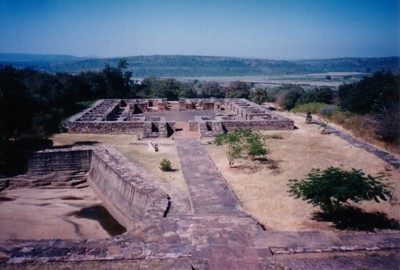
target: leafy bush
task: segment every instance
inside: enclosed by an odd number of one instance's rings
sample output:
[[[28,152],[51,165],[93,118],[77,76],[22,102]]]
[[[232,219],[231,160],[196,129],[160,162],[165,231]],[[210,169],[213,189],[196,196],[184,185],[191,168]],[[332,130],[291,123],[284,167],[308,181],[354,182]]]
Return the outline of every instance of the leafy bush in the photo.
[[[306,91],[298,100],[297,102],[298,104],[302,104],[314,102],[318,102],[330,104],[331,103],[334,96],[334,91],[327,87],[323,87],[321,88],[315,88],[311,90]]]
[[[315,206],[320,206],[321,210],[325,212],[330,213],[340,209],[351,201],[358,203],[365,200],[374,200],[378,202],[385,200],[390,194],[389,186],[382,183],[383,177],[379,176],[373,177],[369,175],[365,176],[365,173],[361,170],[352,169],[351,171],[345,171],[336,167],[330,167],[321,172],[320,169],[312,169],[305,179],[299,180],[290,178],[288,186],[290,187],[289,193],[296,198],[301,198]]]
[[[320,113],[321,115],[326,117],[330,117],[334,114],[339,110],[338,106],[334,105],[328,105],[321,107],[318,111],[319,115]]]
[[[301,113],[305,113],[309,112],[314,114],[319,112],[323,107],[327,106],[326,104],[317,102],[311,102],[313,103],[309,103],[298,105],[290,111],[297,113],[299,112]]]
[[[396,103],[400,102],[399,87],[400,73],[394,76],[392,73],[380,71],[375,73],[372,77],[367,77],[356,83],[348,84],[344,84],[339,87],[338,93],[340,100],[340,104],[341,108],[355,113],[363,114],[374,113],[378,111],[382,108],[388,106],[394,102]]]
[[[165,158],[161,160],[160,165],[160,169],[163,171],[172,171],[172,166],[170,160],[169,160]]]
[[[302,95],[302,91],[292,90],[288,92],[287,92],[283,98],[281,104],[282,108],[286,110],[290,110],[295,107],[296,104],[298,100]]]
[[[267,91],[266,89],[258,88],[251,90],[250,95],[250,97],[249,97],[251,101],[258,104],[262,104],[263,102],[267,101],[268,96]]]
[[[284,84],[284,85],[276,87],[273,88],[268,90],[268,94],[267,101],[270,102],[275,102],[281,106],[282,106],[282,102],[287,93],[291,91],[294,91],[303,93],[304,91],[305,90],[301,87],[297,85],[291,84]]]
[[[381,139],[385,141],[390,142],[398,143],[400,139],[400,104],[396,104],[398,105],[387,107],[383,107],[378,113],[374,115],[374,119],[376,123],[375,134]]]
[[[228,98],[243,98],[248,99],[250,94],[250,86],[248,83],[240,81],[234,81],[230,83],[228,87],[225,88],[225,97]]]
[[[242,158],[261,156],[268,154],[268,150],[264,149],[262,142],[264,138],[261,133],[253,131],[249,129],[243,129],[239,128],[227,133],[218,135],[213,142],[217,145],[227,145],[228,149],[226,153],[230,167],[234,164],[235,159]]]

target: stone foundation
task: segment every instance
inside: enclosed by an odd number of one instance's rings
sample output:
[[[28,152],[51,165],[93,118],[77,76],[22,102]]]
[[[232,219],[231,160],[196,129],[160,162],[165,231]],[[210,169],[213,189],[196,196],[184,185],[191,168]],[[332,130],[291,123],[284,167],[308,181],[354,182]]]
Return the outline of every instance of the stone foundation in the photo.
[[[250,128],[256,130],[287,130],[294,129],[294,122],[277,114],[261,106],[244,99],[181,99],[176,102],[173,101],[169,102],[165,99],[131,99],[115,100],[109,99],[107,100],[99,100],[90,108],[70,118],[64,125],[68,132],[75,133],[142,133],[144,137],[152,138],[161,137],[171,137],[175,131],[175,121],[179,121],[179,117],[173,118],[175,120],[170,121],[166,121],[165,117],[152,117],[151,113],[161,112],[177,116],[181,112],[198,112],[198,116],[194,116],[193,120],[189,120],[189,130],[199,132],[200,137],[208,137],[217,135],[231,130],[235,128]],[[201,112],[212,112],[216,115],[215,119],[207,119],[201,116]]]

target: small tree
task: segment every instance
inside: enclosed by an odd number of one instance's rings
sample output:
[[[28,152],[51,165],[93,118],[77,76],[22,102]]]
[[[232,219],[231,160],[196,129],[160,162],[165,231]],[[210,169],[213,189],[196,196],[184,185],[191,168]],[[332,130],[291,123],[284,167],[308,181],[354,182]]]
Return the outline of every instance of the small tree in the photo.
[[[390,195],[389,186],[382,183],[383,177],[379,176],[373,177],[369,175],[365,176],[365,173],[361,170],[352,169],[351,171],[345,171],[336,167],[330,167],[321,172],[320,169],[312,169],[305,179],[299,180],[290,178],[288,186],[290,187],[289,193],[296,198],[301,198],[315,206],[319,206],[323,212],[330,213],[340,209],[350,201],[358,203],[364,200],[374,200],[379,203],[381,199],[386,201],[386,197]]]
[[[165,158],[161,160],[160,165],[160,169],[163,171],[172,171],[172,168],[170,160],[169,160]]]
[[[282,100],[281,105],[281,107],[285,110],[290,110],[295,107],[296,103],[298,100],[303,94],[303,92],[299,90],[290,90],[290,91],[286,93]]]
[[[251,90],[250,95],[250,100],[255,103],[260,104],[261,104],[266,101],[267,101],[268,96],[267,91],[266,89],[258,88]]]
[[[234,131],[218,135],[213,142],[217,145],[227,145],[228,149],[226,153],[230,167],[234,164],[235,159],[241,158],[245,158],[249,157],[254,158],[258,156],[262,156],[268,154],[268,150],[264,149],[262,141],[265,139],[262,134],[258,132],[255,132],[249,129],[238,129],[233,130]]]

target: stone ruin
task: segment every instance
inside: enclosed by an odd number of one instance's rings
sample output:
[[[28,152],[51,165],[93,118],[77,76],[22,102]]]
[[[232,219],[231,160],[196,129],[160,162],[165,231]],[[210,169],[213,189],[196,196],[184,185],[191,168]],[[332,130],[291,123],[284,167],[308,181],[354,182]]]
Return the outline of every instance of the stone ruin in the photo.
[[[63,123],[66,130],[71,133],[130,133],[137,132],[142,133],[145,138],[169,137],[180,130],[184,130],[198,133],[200,137],[211,137],[238,128],[250,128],[254,130],[294,130],[294,122],[246,99],[179,99],[179,101],[169,101],[165,99],[109,99],[99,100],[89,108],[75,115]]]
[[[172,246],[161,239],[143,239],[143,237],[158,236],[158,232],[153,232],[154,228],[159,229],[159,223],[165,220],[167,216],[173,219],[177,216],[186,216],[190,209],[188,199],[156,180],[142,169],[134,164],[113,148],[107,147],[74,147],[62,149],[52,149],[36,152],[30,157],[26,174],[0,179],[0,191],[22,188],[33,189],[40,193],[42,189],[75,189],[90,188],[108,211],[129,233],[103,239],[63,240],[57,239],[27,240],[13,239],[0,239],[0,265],[36,262],[68,262],[95,260],[110,260],[123,258],[143,261],[144,266],[148,260],[156,260],[160,257],[171,255],[175,259],[183,254],[190,252],[190,238],[176,244],[182,245],[182,250],[170,251],[171,254],[164,255],[166,250],[170,250]],[[148,232],[142,232],[147,228]]]

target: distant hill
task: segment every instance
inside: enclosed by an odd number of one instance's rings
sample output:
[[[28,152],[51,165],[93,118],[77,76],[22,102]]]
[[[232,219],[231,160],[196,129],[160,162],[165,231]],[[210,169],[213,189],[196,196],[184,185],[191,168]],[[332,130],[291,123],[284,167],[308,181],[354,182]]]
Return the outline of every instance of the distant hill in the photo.
[[[85,58],[67,55],[54,55],[48,54],[50,55],[29,54],[5,54],[0,53],[0,62],[45,62],[66,61],[76,61],[84,59],[88,59],[87,57]]]
[[[128,68],[132,71],[135,77],[147,77],[151,76],[164,77],[185,77],[256,76],[303,74],[333,72],[353,72],[372,73],[376,71],[384,69],[396,73],[400,68],[400,57],[366,58],[348,58],[288,61],[278,60],[205,56],[155,55],[153,56],[141,56],[123,57],[129,64]],[[5,65],[11,65],[17,68],[30,68],[51,73],[61,72],[76,73],[84,71],[99,71],[103,69],[106,64],[113,66],[117,65],[121,58],[82,58],[65,55],[43,55],[21,54],[0,54],[0,64]]]

